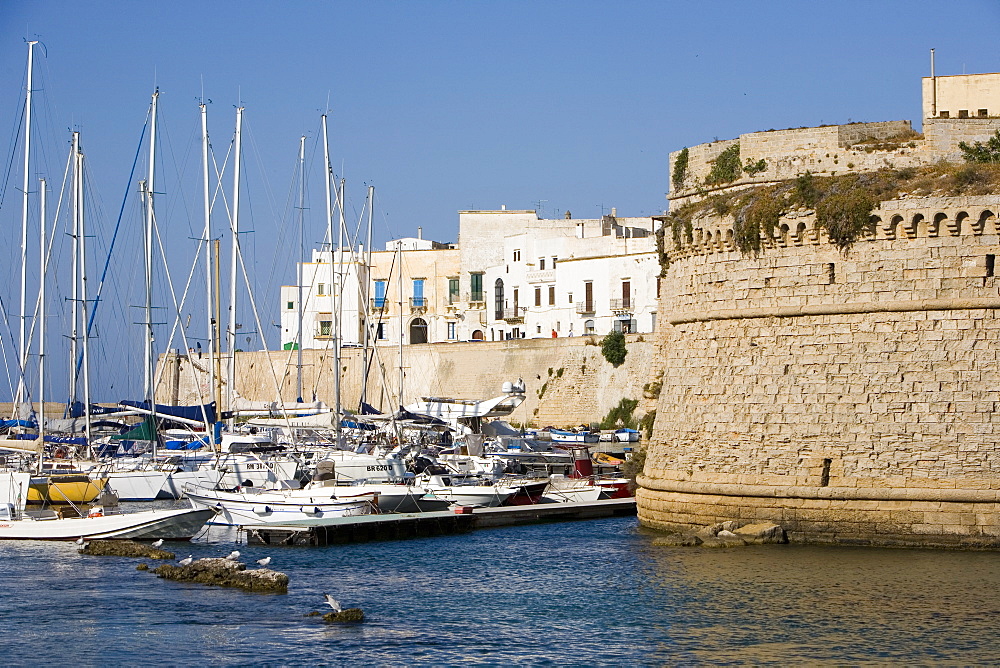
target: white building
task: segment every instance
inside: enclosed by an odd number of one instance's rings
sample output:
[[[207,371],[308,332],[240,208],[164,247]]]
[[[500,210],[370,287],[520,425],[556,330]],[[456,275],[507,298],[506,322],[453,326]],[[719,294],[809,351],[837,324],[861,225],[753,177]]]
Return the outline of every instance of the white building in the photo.
[[[377,344],[419,343],[470,340],[499,340],[592,334],[603,335],[612,331],[651,332],[655,329],[658,266],[653,218],[618,218],[616,213],[596,219],[539,219],[535,211],[504,210],[459,212],[460,234],[458,248],[418,237],[388,242],[385,251],[372,252],[369,266],[362,253],[314,251],[312,262],[299,264],[299,281],[302,288],[302,348],[326,348],[334,342],[337,304],[341,294],[342,343],[346,345],[364,344],[366,314],[371,339]],[[299,286],[283,286],[281,293],[283,347],[291,349],[297,342]]]

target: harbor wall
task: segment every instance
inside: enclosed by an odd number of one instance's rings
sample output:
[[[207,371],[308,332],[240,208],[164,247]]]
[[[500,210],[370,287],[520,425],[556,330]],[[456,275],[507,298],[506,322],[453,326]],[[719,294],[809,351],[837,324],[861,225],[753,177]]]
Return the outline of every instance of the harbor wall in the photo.
[[[649,383],[654,354],[652,334],[626,335],[627,354],[624,364],[614,368],[602,355],[599,336],[407,345],[403,352],[403,403],[409,403],[425,395],[479,399],[500,395],[502,383],[522,378],[526,386],[526,401],[509,417],[512,422],[531,425],[564,427],[598,422],[624,398],[640,401],[634,413],[637,419],[653,408],[655,400],[644,396],[643,387]],[[236,389],[240,396],[253,401],[295,401],[297,394],[297,351],[239,352],[236,357]],[[207,355],[170,353],[161,358],[156,396],[161,403],[194,404],[211,400]],[[368,373],[367,402],[384,411],[396,410],[399,384],[399,348],[380,345]],[[334,355],[330,350],[302,350],[302,396],[307,401],[318,399],[333,405],[335,396]],[[360,348],[348,348],[343,351],[341,370],[341,394],[344,407],[356,410],[361,393],[365,365]]]
[[[807,211],[786,220],[758,257],[745,256],[732,245],[732,221],[712,214],[695,222],[692,242],[668,247],[659,310],[663,314],[656,365],[663,378],[655,425],[637,495],[639,520],[646,526],[672,531],[732,519],[778,522],[793,540],[898,545],[1000,546],[1000,318],[1000,291],[994,263],[1000,246],[995,197],[907,197],[879,205],[871,230],[844,255],[837,251]]]

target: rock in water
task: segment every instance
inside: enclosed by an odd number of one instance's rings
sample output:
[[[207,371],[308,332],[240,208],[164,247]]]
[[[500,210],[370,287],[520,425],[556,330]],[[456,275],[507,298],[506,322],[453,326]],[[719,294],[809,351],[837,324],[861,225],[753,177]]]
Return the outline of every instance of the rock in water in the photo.
[[[330,612],[322,616],[325,623],[359,623],[364,621],[364,612],[359,608],[350,608],[337,612]]]
[[[134,557],[165,560],[175,559],[174,553],[159,549],[146,544],[127,540],[92,540],[84,544],[83,548],[77,551],[81,554],[103,556],[115,556]]]
[[[701,537],[695,535],[679,534],[671,534],[663,537],[657,538],[653,541],[653,545],[657,546],[678,547],[692,547],[700,545],[703,541]]]
[[[760,544],[781,544],[788,543],[788,538],[783,528],[777,524],[769,523],[759,523],[746,525],[735,530],[735,534],[751,543]]]
[[[286,593],[289,579],[286,574],[266,569],[246,570],[246,564],[222,559],[201,559],[184,566],[163,564],[152,571],[162,578],[178,581],[193,582],[210,585],[239,588],[251,591]]]

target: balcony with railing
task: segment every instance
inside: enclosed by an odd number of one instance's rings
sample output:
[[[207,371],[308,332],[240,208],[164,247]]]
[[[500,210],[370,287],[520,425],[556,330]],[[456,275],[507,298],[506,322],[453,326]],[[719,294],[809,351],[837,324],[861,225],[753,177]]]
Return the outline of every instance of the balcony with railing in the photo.
[[[527,309],[526,307],[507,307],[497,313],[500,317],[502,319],[508,323],[519,323],[523,322],[525,313]]]
[[[633,312],[633,303],[631,299],[620,298],[622,299],[610,299],[610,309],[615,315],[629,314]]]
[[[380,298],[371,298],[370,303],[370,310],[373,312],[383,312],[389,309],[389,303],[388,298],[382,297]]]
[[[594,301],[585,301],[583,302],[575,302],[575,310],[577,314],[592,314],[596,313]]]
[[[462,294],[462,301],[468,304],[468,308],[473,309],[480,309],[485,308],[485,292],[481,291],[475,291],[473,292],[466,292]]]
[[[424,313],[427,309],[428,303],[428,299],[424,297],[413,297],[409,298],[410,313]]]

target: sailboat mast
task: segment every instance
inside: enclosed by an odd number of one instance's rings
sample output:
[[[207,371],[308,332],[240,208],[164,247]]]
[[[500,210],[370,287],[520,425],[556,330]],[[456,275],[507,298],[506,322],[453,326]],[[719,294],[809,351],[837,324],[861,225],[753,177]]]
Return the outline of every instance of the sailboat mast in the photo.
[[[39,389],[38,396],[39,403],[38,420],[38,438],[40,444],[44,445],[45,421],[46,414],[45,407],[45,342],[46,320],[45,314],[46,304],[46,296],[45,292],[46,280],[46,180],[42,177],[39,181],[40,230],[39,234],[40,242],[40,248],[38,310],[39,327],[38,338],[39,375],[38,384]],[[38,454],[41,459],[44,449]]]
[[[78,372],[77,361],[78,357],[79,333],[79,253],[80,233],[79,226],[80,190],[78,186],[80,177],[78,156],[79,152],[79,132],[73,132],[71,153],[73,168],[71,187],[72,221],[71,248],[72,258],[71,263],[72,279],[71,290],[70,363],[69,394],[69,405],[71,412],[77,402]]]
[[[364,259],[364,272],[363,276],[358,275],[362,285],[362,312],[364,316],[364,336],[362,352],[362,365],[363,373],[360,402],[367,403],[368,368],[369,346],[371,342],[370,305],[371,243],[374,200],[374,186],[368,185],[368,220]]]
[[[77,181],[78,194],[77,198],[79,222],[79,238],[78,242],[79,256],[79,262],[80,302],[82,307],[82,350],[85,434],[89,444],[91,436],[91,429],[90,406],[89,339],[88,329],[85,325],[88,321],[88,301],[87,278],[86,249],[86,234],[84,172],[84,155],[79,143],[79,133],[75,132],[75,142],[77,150],[76,159],[78,176]]]
[[[336,443],[340,446],[342,434],[341,416],[342,410],[341,383],[342,365],[343,286],[345,282],[344,267],[344,245],[349,236],[344,233],[346,227],[344,213],[345,191],[345,182],[343,177],[340,182],[339,195],[339,226],[337,262],[333,300],[334,320],[336,326],[334,332],[334,353],[336,366],[335,381],[335,427]]]
[[[154,211],[156,133],[158,89],[152,94],[149,154],[147,179],[144,185],[146,200],[144,239],[145,263],[145,306],[144,367],[144,381],[145,399],[150,402],[151,410],[155,402],[153,344],[152,294],[153,288],[152,272],[153,264]]]
[[[237,281],[239,250],[239,222],[241,147],[242,120],[244,108],[240,106],[237,110],[235,135],[234,140],[234,172],[231,253],[229,316],[227,335],[227,346],[230,356],[227,383],[227,404],[232,411],[235,396],[236,363],[237,293]]]
[[[200,110],[202,131],[203,202],[204,212],[204,230],[203,235],[205,258],[207,349],[209,364],[209,382],[210,392],[214,401],[216,382],[214,359],[215,361],[214,334],[215,320],[213,304],[213,283],[211,233],[210,217],[211,211],[210,192],[209,155],[209,141],[207,121],[207,106],[203,102],[199,106]],[[214,429],[209,425],[205,425],[209,433],[209,442],[214,451]],[[221,409],[221,405],[217,405],[217,409]]]
[[[31,106],[33,73],[33,49],[37,41],[28,41],[28,53],[25,106],[25,137],[23,167],[22,211],[21,250],[20,303],[20,321],[19,340],[20,370],[17,397],[14,408],[15,412],[19,411],[19,407],[25,396],[25,381],[24,374],[27,361],[26,318],[27,244],[29,197],[30,173]]]
[[[301,136],[300,140],[299,157],[299,213],[298,217],[299,237],[299,247],[298,251],[299,263],[299,275],[297,283],[297,328],[296,343],[297,353],[296,376],[296,402],[302,402],[302,369],[303,361],[302,357],[303,335],[303,285],[305,277],[304,238],[304,202],[305,188],[304,153],[305,136]]]
[[[399,379],[398,396],[399,406],[402,407],[403,403],[404,379],[403,352],[405,325],[404,327],[403,300],[402,241],[397,239],[398,292],[399,316]]]

